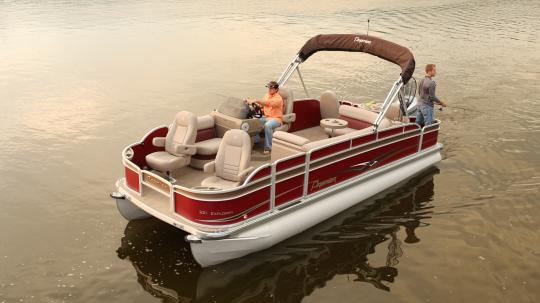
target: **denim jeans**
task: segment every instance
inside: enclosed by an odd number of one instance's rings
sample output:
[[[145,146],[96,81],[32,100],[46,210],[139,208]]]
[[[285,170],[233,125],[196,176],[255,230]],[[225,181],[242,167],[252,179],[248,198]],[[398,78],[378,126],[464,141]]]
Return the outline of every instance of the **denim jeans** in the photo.
[[[281,124],[278,120],[274,119],[267,120],[264,116],[258,119],[263,124],[264,128],[265,137],[264,148],[266,150],[271,150],[272,146],[272,139],[273,133],[275,128],[279,127]],[[260,141],[260,137],[258,133],[255,137],[255,141],[256,143]]]
[[[416,123],[421,126],[427,126],[433,123],[434,115],[434,107],[429,106],[425,105],[419,105],[417,109],[417,112]]]

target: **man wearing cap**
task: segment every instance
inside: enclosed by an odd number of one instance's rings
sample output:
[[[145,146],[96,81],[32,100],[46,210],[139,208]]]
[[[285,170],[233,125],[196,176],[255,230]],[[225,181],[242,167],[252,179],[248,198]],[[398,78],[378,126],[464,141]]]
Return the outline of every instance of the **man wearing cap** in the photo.
[[[274,129],[278,127],[282,124],[283,110],[284,102],[282,98],[278,93],[279,89],[279,83],[272,81],[265,85],[268,87],[268,91],[262,99],[263,100],[247,100],[247,102],[251,104],[256,103],[262,106],[264,115],[263,117],[259,118],[264,127],[265,136],[264,147],[264,153],[266,154],[270,153],[272,146],[272,138]],[[255,142],[260,141],[260,136],[256,135]]]

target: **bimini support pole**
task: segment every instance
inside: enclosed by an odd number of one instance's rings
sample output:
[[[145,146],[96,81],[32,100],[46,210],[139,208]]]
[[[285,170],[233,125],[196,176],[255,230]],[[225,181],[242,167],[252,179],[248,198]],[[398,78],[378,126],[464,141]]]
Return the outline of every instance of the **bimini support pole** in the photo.
[[[294,71],[302,61],[301,60],[297,54],[287,67],[283,72],[277,81],[280,86],[286,83]]]
[[[403,85],[403,80],[402,82],[401,76],[394,84],[391,89],[386,98],[384,102],[380,112],[373,125],[375,132],[378,128],[378,127],[396,96]]]
[[[301,73],[299,68],[299,64],[296,68],[297,71],[302,84],[304,90],[307,97],[310,98],[309,95],[308,91],[306,87]]]

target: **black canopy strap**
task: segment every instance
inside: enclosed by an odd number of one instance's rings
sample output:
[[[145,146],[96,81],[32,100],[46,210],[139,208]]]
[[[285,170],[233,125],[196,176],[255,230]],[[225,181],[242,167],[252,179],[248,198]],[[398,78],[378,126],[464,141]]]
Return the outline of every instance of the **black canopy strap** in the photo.
[[[348,34],[328,34],[324,35],[318,35],[308,40],[300,50],[298,56],[302,62],[308,59],[310,56],[319,51],[337,51],[360,52],[368,53],[388,61],[396,64],[400,66],[402,70],[401,76],[403,83],[407,83],[414,73],[415,65],[414,57],[408,48],[386,40],[372,36]]]

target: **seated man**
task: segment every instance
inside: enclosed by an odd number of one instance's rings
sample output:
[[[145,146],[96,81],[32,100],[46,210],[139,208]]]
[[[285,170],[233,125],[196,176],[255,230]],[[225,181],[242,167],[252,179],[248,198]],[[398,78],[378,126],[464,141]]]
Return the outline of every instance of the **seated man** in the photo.
[[[264,127],[265,136],[264,149],[264,154],[269,154],[271,150],[272,146],[272,138],[274,129],[278,127],[282,124],[283,110],[284,102],[282,98],[278,93],[279,88],[279,84],[275,81],[271,81],[266,85],[269,90],[265,95],[262,100],[247,100],[247,102],[251,104],[256,103],[262,106],[264,115],[263,117],[259,118]],[[255,138],[255,142],[258,142],[260,140],[260,136],[258,134]]]

